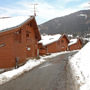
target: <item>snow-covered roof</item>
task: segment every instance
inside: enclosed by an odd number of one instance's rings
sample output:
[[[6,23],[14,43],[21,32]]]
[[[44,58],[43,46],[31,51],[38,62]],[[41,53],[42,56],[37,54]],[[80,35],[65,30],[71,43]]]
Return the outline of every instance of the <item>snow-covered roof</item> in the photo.
[[[58,39],[62,36],[59,34],[55,34],[57,35],[44,35],[46,36],[41,35],[41,39],[42,38],[39,42],[40,44],[41,42],[44,46],[54,42],[58,40],[60,40]]]
[[[68,34],[68,37],[73,37],[73,35],[72,34]]]
[[[29,19],[30,19],[30,16],[18,16],[16,17],[4,18],[0,18],[0,31],[7,30],[11,28],[13,28],[22,24]]]
[[[80,51],[69,60],[69,62],[71,66],[75,79],[73,80],[76,80],[75,83],[77,82],[78,85],[80,85],[80,90],[90,90],[90,70],[89,72],[90,66],[90,42],[88,42]],[[80,79],[77,79],[77,75],[78,77]]]
[[[74,44],[77,43],[78,39],[71,39],[69,44],[67,45],[69,46]]]

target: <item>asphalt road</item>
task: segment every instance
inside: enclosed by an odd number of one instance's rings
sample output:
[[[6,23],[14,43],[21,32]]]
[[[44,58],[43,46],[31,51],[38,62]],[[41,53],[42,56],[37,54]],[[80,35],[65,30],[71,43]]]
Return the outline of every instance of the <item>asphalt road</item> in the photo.
[[[27,72],[16,79],[4,84],[0,86],[0,90],[66,90],[66,78],[67,80],[66,73],[66,65],[68,60],[68,56],[70,56],[74,54],[75,53],[70,53],[66,54],[63,54],[47,60],[48,61],[38,67],[28,72]]]

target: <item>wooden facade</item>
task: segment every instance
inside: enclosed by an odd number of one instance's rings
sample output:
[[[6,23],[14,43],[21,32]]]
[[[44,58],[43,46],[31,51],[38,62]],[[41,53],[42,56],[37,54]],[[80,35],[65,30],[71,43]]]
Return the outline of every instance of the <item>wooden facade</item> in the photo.
[[[62,35],[59,39],[51,43],[45,45],[42,47],[44,47],[48,50],[45,50],[45,53],[54,53],[64,51],[66,51],[68,46],[69,41],[66,35]],[[42,53],[43,52],[43,48],[41,48],[40,52]]]
[[[47,48],[46,47],[41,44],[43,43],[39,43],[38,45],[39,51],[39,55],[43,55],[47,54]]]
[[[81,49],[82,47],[82,41],[79,39],[77,39],[77,42],[68,46],[68,48],[70,51],[75,50]]]
[[[28,20],[27,20],[21,24],[15,27],[7,29],[2,32],[0,32],[0,68],[9,68],[14,67],[18,64],[21,64],[25,62],[26,60],[26,58],[33,57],[37,56],[38,54],[38,41],[41,39],[40,34],[38,30],[38,28],[34,17],[32,16],[33,17],[29,17]]]
[[[67,51],[67,49],[69,41],[66,35],[62,35],[58,40],[50,44],[46,45],[47,49],[47,53],[54,53],[63,51]]]

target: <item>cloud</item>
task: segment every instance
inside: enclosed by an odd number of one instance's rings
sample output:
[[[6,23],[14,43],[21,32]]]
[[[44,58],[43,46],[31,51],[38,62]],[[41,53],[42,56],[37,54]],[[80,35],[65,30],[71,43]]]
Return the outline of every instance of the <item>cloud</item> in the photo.
[[[38,21],[40,21],[40,22],[37,23],[41,23],[54,18],[53,18],[60,17],[60,16],[68,15],[69,14],[77,11],[77,9],[72,9],[72,8],[65,8],[59,5],[58,8],[53,5],[51,5],[51,4],[44,1],[43,2],[35,2],[39,4],[36,7],[37,9],[36,10]],[[33,8],[33,5],[32,4],[33,2],[32,3],[31,2],[30,3],[29,2],[20,2],[17,4],[22,5],[28,11],[29,10],[30,11],[30,8]],[[39,20],[42,19],[42,20]],[[41,22],[41,21],[43,21]],[[33,9],[32,10],[33,10]],[[33,13],[33,12],[32,12]],[[27,14],[27,13],[26,14]]]
[[[67,4],[72,2],[76,3],[74,2],[79,2],[83,0],[55,0],[60,3]]]
[[[17,7],[10,8],[6,7],[0,7],[0,16],[4,16],[2,15],[7,16],[12,16],[25,15],[32,15],[32,14],[29,10],[24,8],[23,6],[23,8]]]
[[[26,1],[21,1],[23,0],[20,1],[15,4],[17,4],[17,8],[16,6],[6,7],[0,7],[0,16],[6,16],[4,15],[9,16],[16,16],[20,15],[18,16],[22,15],[26,16],[27,15],[32,15],[35,13],[33,11],[35,10],[33,8],[35,7],[31,4],[36,3],[38,3],[37,7],[36,5],[37,20],[38,24],[42,23],[54,18],[59,17],[70,14],[71,13],[75,12],[81,9],[82,9],[82,7],[86,5],[87,7],[86,3],[82,3],[82,4],[74,8],[70,7],[72,8],[65,8],[65,7],[61,5],[63,3],[60,3],[60,6],[58,2],[56,5],[58,6],[56,6],[50,3],[45,1],[46,0],[35,0],[31,2],[32,1],[29,2],[28,0]],[[65,2],[76,1],[78,0],[65,0]]]
[[[86,9],[84,8],[89,9],[90,9],[90,2],[84,2],[86,3],[82,3],[79,7],[83,9]]]
[[[63,0],[66,2],[75,2],[80,1],[82,0]]]

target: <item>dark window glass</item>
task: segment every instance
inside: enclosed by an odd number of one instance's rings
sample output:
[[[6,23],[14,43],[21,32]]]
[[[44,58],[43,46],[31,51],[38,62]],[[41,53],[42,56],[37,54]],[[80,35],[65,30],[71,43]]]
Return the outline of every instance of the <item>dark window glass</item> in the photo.
[[[64,43],[64,40],[61,40],[61,43]]]
[[[15,39],[17,42],[21,42],[21,30],[17,31],[15,33]]]
[[[29,37],[30,33],[29,31],[26,31],[26,37]]]

